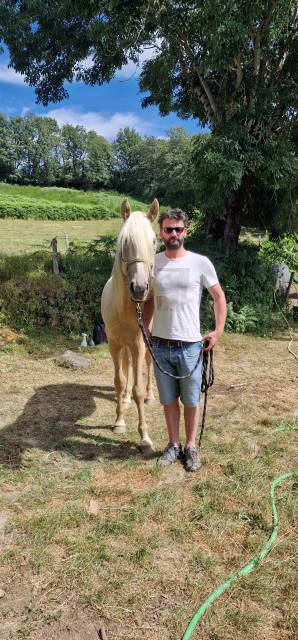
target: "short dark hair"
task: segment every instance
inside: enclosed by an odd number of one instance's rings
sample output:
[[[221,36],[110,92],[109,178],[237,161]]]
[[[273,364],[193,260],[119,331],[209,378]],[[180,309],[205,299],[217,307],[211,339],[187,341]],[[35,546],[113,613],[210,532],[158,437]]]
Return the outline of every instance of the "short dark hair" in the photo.
[[[188,222],[188,218],[186,213],[182,210],[178,208],[170,208],[162,213],[161,213],[158,219],[158,222],[161,228],[163,222],[166,218],[178,221],[182,221],[187,228]]]

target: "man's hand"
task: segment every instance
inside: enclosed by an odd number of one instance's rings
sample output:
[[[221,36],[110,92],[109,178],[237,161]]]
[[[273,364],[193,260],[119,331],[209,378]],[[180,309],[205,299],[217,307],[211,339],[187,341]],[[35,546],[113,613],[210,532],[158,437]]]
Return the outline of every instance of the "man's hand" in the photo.
[[[202,342],[208,342],[208,344],[204,349],[204,351],[210,351],[215,345],[219,339],[221,335],[221,333],[220,333],[215,330],[213,331],[212,331],[202,337]]]

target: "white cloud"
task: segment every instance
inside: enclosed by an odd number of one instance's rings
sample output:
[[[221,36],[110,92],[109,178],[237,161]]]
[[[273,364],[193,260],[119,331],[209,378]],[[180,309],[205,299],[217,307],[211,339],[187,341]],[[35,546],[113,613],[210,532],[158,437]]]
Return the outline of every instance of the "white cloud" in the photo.
[[[128,127],[133,128],[142,135],[149,134],[153,134],[153,128],[152,123],[141,119],[138,115],[131,112],[116,112],[110,116],[106,116],[94,111],[83,112],[72,108],[65,108],[61,108],[53,109],[43,115],[47,117],[51,117],[55,119],[61,127],[63,124],[80,125],[86,128],[86,130],[93,130],[108,139],[114,139],[121,128]]]
[[[124,80],[128,80],[134,78],[138,78],[140,74],[142,67],[144,61],[152,59],[155,55],[158,50],[154,47],[148,47],[150,48],[143,49],[139,56],[139,60],[137,64],[131,61],[130,61],[124,66],[116,73],[116,79]]]
[[[24,80],[24,76],[19,73],[16,72],[13,68],[9,68],[8,66],[4,64],[0,64],[0,82],[3,82],[11,84],[19,85],[23,85],[25,84]]]
[[[115,79],[120,80],[124,80],[137,79],[139,76],[142,68],[143,62],[152,58],[153,58],[157,51],[157,47],[152,46],[142,50],[139,55],[139,59],[137,63],[130,61],[120,69],[116,71]],[[93,57],[91,53],[79,66],[87,70],[93,67]]]

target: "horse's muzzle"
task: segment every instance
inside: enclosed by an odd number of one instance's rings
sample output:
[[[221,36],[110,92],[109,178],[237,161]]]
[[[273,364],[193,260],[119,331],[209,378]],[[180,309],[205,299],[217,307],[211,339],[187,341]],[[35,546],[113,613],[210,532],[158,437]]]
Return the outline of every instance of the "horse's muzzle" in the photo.
[[[148,294],[149,288],[149,284],[146,284],[146,286],[140,286],[133,283],[130,284],[131,298],[134,302],[143,302],[145,301]]]

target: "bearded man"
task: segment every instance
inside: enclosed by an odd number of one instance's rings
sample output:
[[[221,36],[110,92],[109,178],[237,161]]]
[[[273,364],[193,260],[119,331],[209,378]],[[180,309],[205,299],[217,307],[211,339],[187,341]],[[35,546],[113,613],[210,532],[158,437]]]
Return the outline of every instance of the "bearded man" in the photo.
[[[214,266],[207,257],[186,250],[184,246],[188,222],[185,212],[177,208],[168,210],[159,216],[160,235],[165,245],[165,251],[156,255],[153,290],[144,305],[144,322],[148,329],[153,317],[152,335],[153,353],[164,370],[177,376],[184,376],[190,373],[198,360],[202,349],[211,350],[216,344],[223,332],[226,318],[226,302],[224,293],[219,283]],[[196,446],[196,439],[198,428],[199,406],[201,387],[202,357],[199,365],[190,377],[175,379],[161,372],[154,362],[155,375],[161,404],[163,405],[168,435],[168,443],[158,461],[158,465],[167,466],[179,459],[183,462],[187,471],[195,472],[200,468],[201,464]],[[200,305],[203,288],[207,289],[214,301],[215,329],[202,336],[200,329]],[[183,450],[180,440],[180,400],[184,406],[185,445]]]

